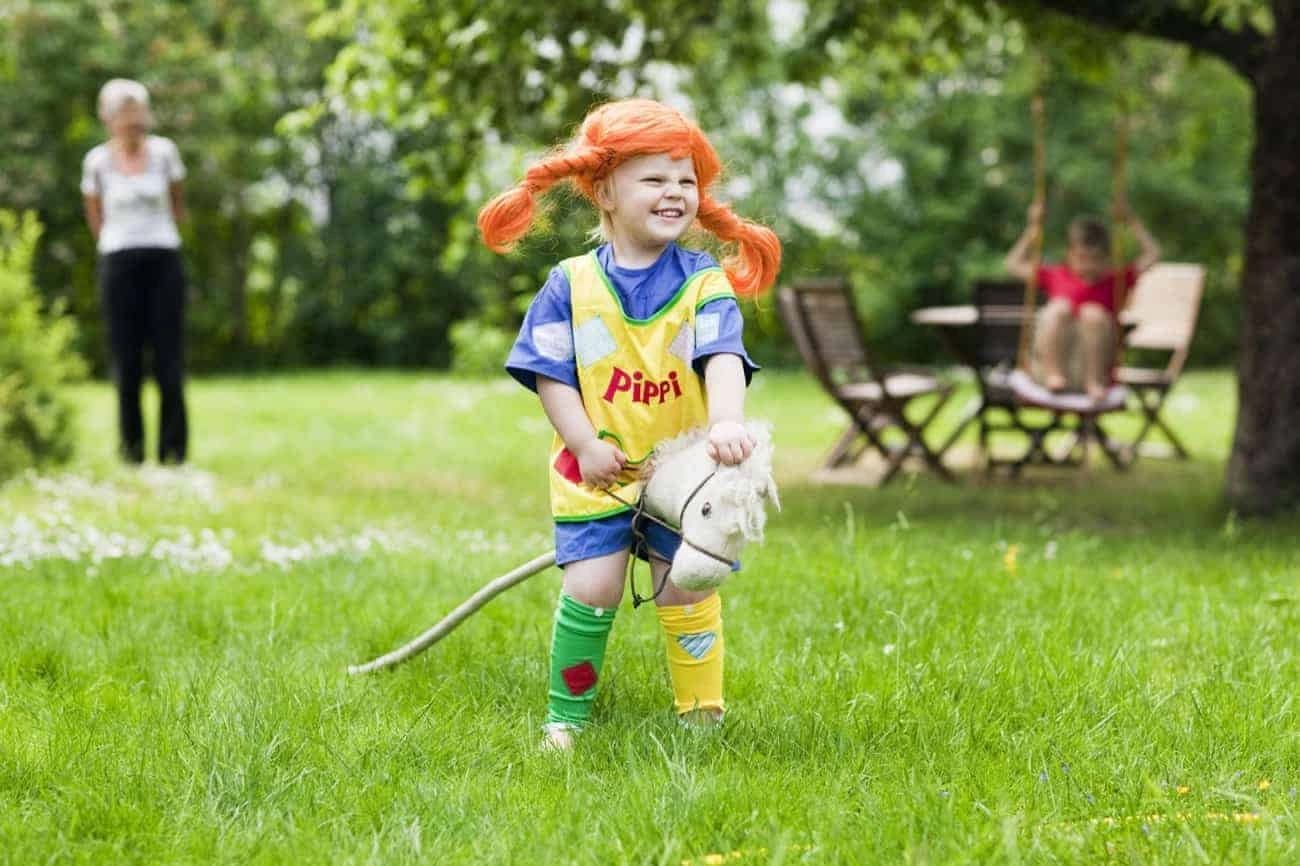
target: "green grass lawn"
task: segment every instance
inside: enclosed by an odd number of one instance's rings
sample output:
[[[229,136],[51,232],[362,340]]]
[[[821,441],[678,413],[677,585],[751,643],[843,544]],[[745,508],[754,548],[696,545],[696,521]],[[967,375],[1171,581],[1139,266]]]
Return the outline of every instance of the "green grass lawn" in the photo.
[[[193,462],[187,471],[129,470],[114,464],[113,397],[106,385],[83,386],[81,454],[74,466],[0,487],[0,862],[17,864],[786,863],[1298,863],[1300,523],[1240,521],[1221,506],[1223,463],[1232,431],[1233,383],[1227,374],[1191,374],[1173,395],[1169,415],[1196,453],[1193,462],[1141,461],[1131,472],[1039,470],[1014,483],[971,476],[955,487],[918,475],[880,490],[805,482],[843,421],[806,376],[769,373],[756,379],[749,412],[774,421],[783,509],[725,590],[728,718],[720,733],[681,731],[671,718],[661,636],[653,614],[624,606],[615,628],[594,724],[571,757],[539,752],[550,620],[560,575],[554,569],[503,596],[433,650],[391,673],[350,679],[344,669],[407,641],[488,579],[551,547],[543,477],[548,428],[536,400],[515,385],[408,374],[340,372],[192,383]]]

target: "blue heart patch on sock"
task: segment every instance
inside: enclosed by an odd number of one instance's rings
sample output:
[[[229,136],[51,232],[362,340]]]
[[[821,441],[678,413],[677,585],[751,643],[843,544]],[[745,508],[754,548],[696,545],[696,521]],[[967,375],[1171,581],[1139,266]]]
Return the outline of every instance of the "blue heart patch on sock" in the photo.
[[[717,638],[716,633],[709,631],[697,633],[678,635],[676,639],[680,646],[690,655],[697,660],[702,659],[713,646]]]

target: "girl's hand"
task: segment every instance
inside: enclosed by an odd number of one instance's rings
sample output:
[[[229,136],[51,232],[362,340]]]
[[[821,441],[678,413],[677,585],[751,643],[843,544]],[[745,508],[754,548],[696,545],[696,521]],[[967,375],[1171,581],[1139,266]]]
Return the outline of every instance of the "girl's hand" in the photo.
[[[580,447],[575,455],[578,460],[580,472],[584,482],[596,488],[605,488],[614,483],[627,464],[627,457],[621,450],[611,443],[599,438],[592,438]]]
[[[724,465],[737,465],[749,457],[757,443],[740,422],[732,421],[719,421],[709,428],[707,451],[711,458]]]

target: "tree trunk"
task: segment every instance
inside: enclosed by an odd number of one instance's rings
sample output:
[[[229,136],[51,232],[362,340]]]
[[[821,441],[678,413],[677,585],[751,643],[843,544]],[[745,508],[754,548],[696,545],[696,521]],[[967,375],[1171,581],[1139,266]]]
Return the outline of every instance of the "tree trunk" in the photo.
[[[1274,0],[1276,31],[1254,69],[1255,140],[1252,158],[1252,193],[1245,240],[1245,259],[1242,286],[1242,322],[1238,390],[1238,416],[1227,474],[1227,494],[1232,505],[1248,513],[1271,513],[1300,503],[1300,112],[1300,4],[1290,0]]]

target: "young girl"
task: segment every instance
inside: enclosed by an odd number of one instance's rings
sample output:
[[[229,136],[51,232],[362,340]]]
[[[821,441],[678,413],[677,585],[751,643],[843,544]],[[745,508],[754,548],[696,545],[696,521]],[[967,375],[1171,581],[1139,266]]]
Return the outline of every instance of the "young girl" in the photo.
[[[1053,392],[1080,386],[1094,400],[1102,399],[1110,382],[1116,344],[1117,295],[1132,288],[1139,274],[1156,263],[1160,256],[1160,245],[1122,200],[1117,215],[1128,223],[1141,248],[1137,260],[1119,273],[1110,267],[1110,235],[1104,223],[1089,217],[1076,217],[1068,227],[1065,261],[1057,265],[1045,265],[1035,262],[1030,248],[1042,232],[1044,209],[1038,202],[1030,206],[1027,227],[1004,261],[1008,272],[1024,281],[1033,278],[1049,299],[1038,318],[1034,344],[1035,375]]]
[[[529,167],[522,182],[484,206],[477,221],[486,245],[501,253],[531,229],[537,197],[558,182],[568,181],[599,210],[602,246],[557,265],[529,308],[506,367],[520,383],[536,392],[555,431],[548,470],[558,563],[565,571],[555,617],[544,745],[565,750],[588,721],[633,542],[632,511],[608,492],[630,502],[640,495],[636,469],[658,442],[707,423],[710,455],[730,466],[745,460],[755,445],[743,426],[744,388],[756,367],[745,352],[737,296],[753,297],[771,285],[779,267],[780,243],[772,231],[742,219],[709,196],[722,165],[701,129],[677,111],[653,100],[631,99],[606,104],[590,112],[570,146]],[[722,719],[723,638],[720,600],[715,592],[687,592],[666,581],[656,601],[659,621],[665,633],[675,710],[687,723],[714,724]],[[656,556],[650,560],[655,587],[661,584],[680,539],[652,523],[638,527]],[[679,247],[676,242],[697,219],[702,227],[737,249],[720,267],[708,254]]]

